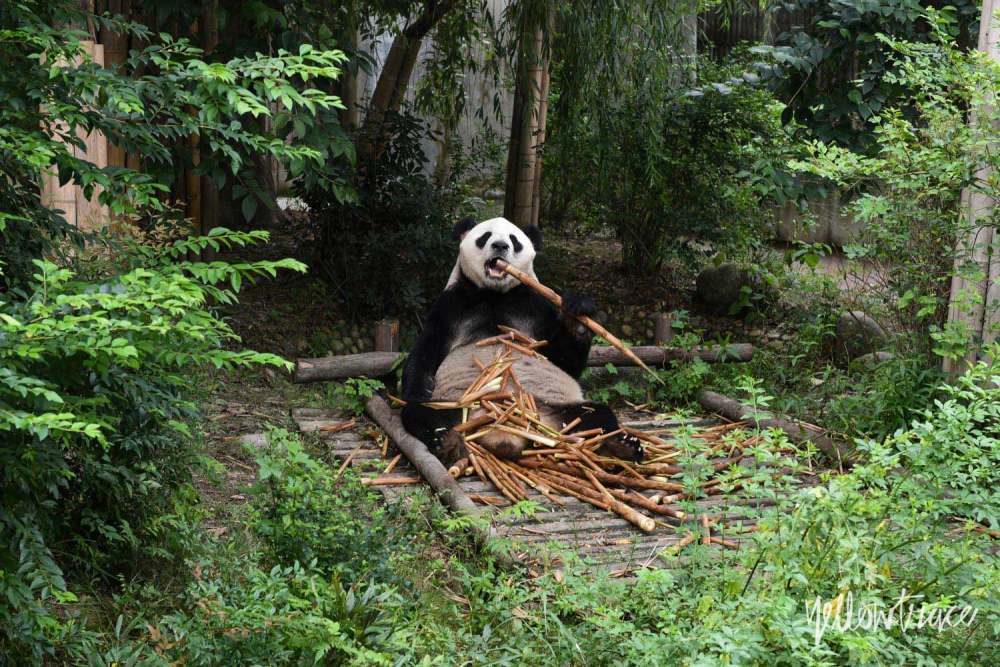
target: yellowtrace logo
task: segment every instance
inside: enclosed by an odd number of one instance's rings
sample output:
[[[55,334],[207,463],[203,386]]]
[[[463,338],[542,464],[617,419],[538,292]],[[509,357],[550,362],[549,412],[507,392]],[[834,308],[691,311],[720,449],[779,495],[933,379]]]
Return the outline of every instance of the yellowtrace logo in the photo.
[[[889,629],[898,628],[904,633],[914,630],[930,629],[939,632],[949,628],[973,625],[979,609],[969,606],[930,604],[924,601],[923,595],[909,593],[903,588],[896,603],[889,607],[880,601],[869,602],[857,605],[852,591],[843,592],[825,603],[819,595],[812,601],[805,602],[808,622],[813,624],[815,644],[819,645],[826,631],[848,632],[852,630],[874,631],[880,628]]]

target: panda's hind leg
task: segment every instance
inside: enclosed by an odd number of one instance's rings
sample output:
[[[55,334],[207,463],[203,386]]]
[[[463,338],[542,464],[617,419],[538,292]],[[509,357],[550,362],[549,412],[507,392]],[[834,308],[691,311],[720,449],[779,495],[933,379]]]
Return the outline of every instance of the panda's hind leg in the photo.
[[[410,403],[403,407],[401,418],[405,429],[412,435],[426,444],[429,450],[447,466],[466,455],[463,441],[460,436],[457,441],[450,434],[459,435],[451,429],[461,421],[461,411],[456,409],[442,410],[431,408],[418,403]]]
[[[619,421],[613,410],[607,405],[590,401],[580,403],[557,406],[550,406],[554,413],[559,430],[579,418],[580,422],[571,430],[569,434],[600,428],[606,433],[617,431],[620,427]],[[641,461],[644,454],[641,442],[630,434],[621,434],[603,442],[597,451],[601,454],[630,461]]]

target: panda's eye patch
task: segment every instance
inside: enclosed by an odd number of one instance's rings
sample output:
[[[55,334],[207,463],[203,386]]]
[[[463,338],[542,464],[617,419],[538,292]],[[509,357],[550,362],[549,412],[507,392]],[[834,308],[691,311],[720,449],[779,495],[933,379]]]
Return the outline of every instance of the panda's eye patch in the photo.
[[[511,233],[510,238],[512,242],[515,253],[519,253],[523,248],[522,243],[517,239],[516,235],[512,234]]]
[[[485,245],[488,240],[491,236],[492,232],[488,231],[476,239],[475,243],[478,248],[482,249]]]

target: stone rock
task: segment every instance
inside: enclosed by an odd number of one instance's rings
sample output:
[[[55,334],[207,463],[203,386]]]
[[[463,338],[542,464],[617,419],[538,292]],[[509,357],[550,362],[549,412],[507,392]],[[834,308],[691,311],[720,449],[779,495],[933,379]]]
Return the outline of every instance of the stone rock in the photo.
[[[484,192],[484,199],[494,201],[503,199],[505,195],[503,189],[492,189]]]
[[[873,318],[861,311],[845,311],[839,318],[836,325],[835,346],[837,354],[850,359],[854,359],[875,352],[885,344],[887,336],[884,330]]]
[[[705,303],[719,309],[727,309],[738,302],[743,287],[750,284],[751,279],[748,272],[735,264],[726,263],[718,266],[710,266],[703,269],[696,278],[696,291],[699,298]]]
[[[867,365],[872,365],[889,361],[895,358],[895,356],[892,352],[884,351],[875,351],[861,356],[856,359],[856,362]]]
[[[244,434],[238,438],[237,443],[242,447],[257,449],[262,449],[268,445],[268,440],[265,434],[261,433]]]

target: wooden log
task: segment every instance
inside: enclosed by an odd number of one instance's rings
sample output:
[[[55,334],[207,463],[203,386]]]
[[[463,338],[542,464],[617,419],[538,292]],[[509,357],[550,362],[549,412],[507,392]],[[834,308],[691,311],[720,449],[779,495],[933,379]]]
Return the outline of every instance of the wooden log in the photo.
[[[378,396],[374,396],[366,403],[366,412],[392,440],[441,499],[443,503],[457,513],[479,516],[481,509],[465,493],[454,478],[448,472],[438,458],[429,451],[424,443],[408,433],[403,426],[399,418],[391,409],[385,400]]]
[[[654,346],[637,346],[631,348],[632,353],[649,366],[663,366],[672,361],[688,361],[699,359],[708,362],[735,361],[744,362],[752,360],[754,349],[750,343],[736,343],[723,346],[694,347],[689,350]],[[588,357],[588,366],[603,366],[608,363],[624,366],[634,365],[631,359],[613,347],[605,346],[593,346]]]
[[[355,376],[380,377],[390,372],[399,354],[394,352],[373,352],[357,354],[297,359],[292,379],[298,383],[342,379]],[[744,343],[735,343],[722,348],[718,346],[698,347],[686,350],[648,346],[632,347],[631,351],[648,366],[663,366],[672,361],[700,359],[707,362],[720,362],[724,361],[745,362],[753,358],[753,345]],[[633,366],[634,362],[618,350],[608,346],[592,346],[588,357],[587,366],[602,367],[608,363],[618,366]]]
[[[385,319],[378,322],[375,329],[375,350],[379,352],[399,352],[400,327],[399,320],[391,319]]]
[[[661,346],[670,342],[673,338],[674,334],[672,325],[673,321],[673,313],[659,313],[655,318],[654,341],[656,344]]]
[[[295,382],[305,382],[340,379],[359,376],[378,377],[388,374],[399,356],[396,352],[373,352],[348,355],[338,355],[312,359],[302,358],[297,360],[293,377]]]
[[[697,398],[702,407],[733,421],[747,421],[757,425],[761,429],[777,428],[785,432],[792,441],[801,444],[807,442],[811,443],[831,460],[848,468],[855,462],[856,456],[846,444],[834,440],[823,430],[773,415],[772,413],[760,410],[718,393],[707,390],[702,390],[698,393]]]

